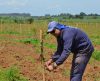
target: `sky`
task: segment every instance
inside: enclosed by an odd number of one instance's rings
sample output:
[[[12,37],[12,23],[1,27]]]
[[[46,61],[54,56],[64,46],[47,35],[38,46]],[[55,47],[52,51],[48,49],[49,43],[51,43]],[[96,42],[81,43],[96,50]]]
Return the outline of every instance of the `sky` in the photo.
[[[91,13],[96,13],[100,14],[100,0],[0,0],[0,13],[29,13],[33,16],[41,16],[47,14],[54,15],[62,13],[65,13],[78,14],[81,12],[84,12],[88,14]]]

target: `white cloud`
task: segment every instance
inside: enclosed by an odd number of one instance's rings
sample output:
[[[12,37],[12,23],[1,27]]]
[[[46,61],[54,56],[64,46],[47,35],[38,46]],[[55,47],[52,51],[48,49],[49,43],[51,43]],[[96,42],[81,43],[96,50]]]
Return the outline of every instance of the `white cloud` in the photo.
[[[0,0],[0,6],[4,6],[15,7],[22,7],[27,5],[28,1],[29,0],[6,0],[2,1]]]
[[[46,9],[55,9],[60,8],[60,5],[58,4],[52,4]]]

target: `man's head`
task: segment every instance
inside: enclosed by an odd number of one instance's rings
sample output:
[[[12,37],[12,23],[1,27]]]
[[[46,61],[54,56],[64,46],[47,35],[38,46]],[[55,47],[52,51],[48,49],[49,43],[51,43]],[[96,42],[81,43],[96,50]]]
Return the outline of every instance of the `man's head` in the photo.
[[[55,36],[56,37],[58,37],[59,36],[61,31],[57,28],[57,27],[59,23],[58,23],[54,21],[50,22],[48,25],[48,29],[47,33],[49,33]]]

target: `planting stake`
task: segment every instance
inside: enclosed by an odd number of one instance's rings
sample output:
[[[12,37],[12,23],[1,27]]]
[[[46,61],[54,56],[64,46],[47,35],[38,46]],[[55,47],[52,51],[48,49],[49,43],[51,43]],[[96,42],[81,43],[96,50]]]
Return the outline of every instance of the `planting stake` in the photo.
[[[1,26],[0,24],[1,28],[1,33],[2,31],[2,18],[0,21]]]
[[[41,54],[40,53],[41,64],[43,68],[43,81],[45,81],[45,71],[44,62],[43,49],[43,32],[44,31],[40,30],[40,42]]]
[[[22,33],[21,22],[20,24],[20,33]]]

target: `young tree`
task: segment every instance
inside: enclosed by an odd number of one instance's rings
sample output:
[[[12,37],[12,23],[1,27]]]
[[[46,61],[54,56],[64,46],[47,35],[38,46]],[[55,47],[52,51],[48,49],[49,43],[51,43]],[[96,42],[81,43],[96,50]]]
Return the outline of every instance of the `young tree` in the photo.
[[[32,24],[34,21],[34,19],[32,18],[30,18],[27,20],[29,24]]]

